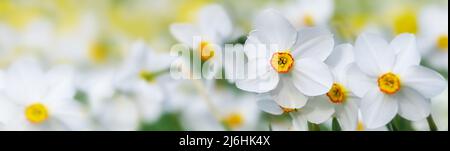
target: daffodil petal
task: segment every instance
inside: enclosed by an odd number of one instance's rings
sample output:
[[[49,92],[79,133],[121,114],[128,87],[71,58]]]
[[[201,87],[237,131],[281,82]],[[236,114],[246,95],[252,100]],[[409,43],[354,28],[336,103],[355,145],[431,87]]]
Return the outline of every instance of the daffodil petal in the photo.
[[[194,47],[193,45],[195,36],[201,36],[200,32],[194,25],[190,24],[174,24],[170,26],[170,30],[171,34],[175,37],[175,39],[181,43],[190,47]]]
[[[304,109],[303,113],[306,115],[308,121],[312,123],[319,124],[320,124],[328,120],[335,112],[334,105],[330,102],[326,96],[316,96],[318,97],[314,97],[308,101],[308,103]]]
[[[326,93],[330,90],[333,83],[333,78],[330,70],[326,64],[317,60],[307,58],[309,59],[296,60],[294,69],[292,77],[294,85],[304,94],[308,96],[318,96]]]
[[[255,26],[255,30],[259,32],[259,39],[263,41],[268,45],[276,45],[276,49],[282,50],[289,50],[293,46],[295,42],[297,37],[297,33],[295,29],[286,18],[277,11],[270,9],[260,14],[256,19]]]
[[[348,100],[344,103],[344,104],[336,106],[336,112],[335,114],[338,121],[343,131],[355,131],[358,123],[358,112],[359,110],[357,100],[354,99],[356,98],[352,98]]]
[[[232,25],[231,20],[228,15],[224,8],[219,5],[210,5],[203,8],[201,9],[199,13],[199,26],[202,33],[207,33],[209,37],[214,38],[219,41],[215,41],[217,42],[221,42],[220,41],[224,42],[224,40],[230,36],[232,32]]]
[[[415,36],[411,34],[404,34],[397,36],[390,44],[392,48],[397,54],[396,63],[392,72],[399,73],[411,66],[415,66],[420,64],[421,58],[420,53],[417,49],[417,44]]]
[[[274,89],[275,89],[279,82],[279,77],[278,73],[273,70],[268,64],[265,64],[260,61],[255,60],[248,63],[249,73],[248,77],[245,79],[240,79],[236,81],[236,86],[241,89],[246,91],[258,93],[263,93],[268,92]]]
[[[282,109],[275,101],[270,98],[270,96],[265,96],[267,97],[259,98],[257,104],[258,108],[265,112],[275,115],[279,115],[283,114],[283,110]]]
[[[281,106],[285,108],[296,109],[302,108],[306,103],[308,99],[308,98],[299,91],[289,79],[283,78],[282,77],[276,89],[270,92],[275,101],[277,102],[279,106]]]
[[[377,86],[377,80],[374,78],[368,76],[359,69],[359,67],[354,64],[349,69],[347,75],[348,73],[348,83],[349,87],[354,94],[360,97],[363,97],[370,89],[378,87]]]
[[[293,49],[293,54],[296,59],[307,58],[314,58],[318,59],[324,62],[327,58],[332,52],[334,47],[334,43],[333,34],[329,31],[325,29],[319,28],[306,28],[301,30],[300,30],[297,35],[297,41]]]

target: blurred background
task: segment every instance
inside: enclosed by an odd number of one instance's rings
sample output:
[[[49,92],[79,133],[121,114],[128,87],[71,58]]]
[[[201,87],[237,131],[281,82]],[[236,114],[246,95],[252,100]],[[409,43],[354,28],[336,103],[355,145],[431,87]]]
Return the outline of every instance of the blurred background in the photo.
[[[47,66],[66,64],[76,66],[81,72],[114,67],[122,61],[130,50],[130,45],[137,40],[142,40],[157,52],[168,52],[173,44],[178,43],[169,31],[169,26],[174,23],[195,23],[197,11],[208,4],[218,4],[223,6],[229,14],[233,22],[235,37],[245,37],[251,29],[253,18],[261,11],[267,8],[274,8],[280,10],[299,28],[306,26],[311,22],[318,26],[325,26],[334,32],[338,43],[353,42],[357,35],[365,31],[371,31],[379,33],[390,39],[400,33],[408,32],[416,34],[420,40],[419,44],[424,57],[423,65],[430,67],[438,71],[448,79],[448,19],[442,24],[443,19],[438,16],[448,17],[448,0],[331,0],[326,4],[332,7],[308,6],[308,0],[301,1],[293,0],[144,0],[0,0],[0,69],[3,70],[15,60],[24,56],[32,56],[40,58]],[[200,130],[216,129],[204,125],[216,125],[213,123],[203,123],[199,120],[195,125],[188,122],[196,121],[198,117],[196,113],[190,112],[163,110],[160,117],[156,120],[149,123],[141,121],[135,130]],[[433,100],[433,114],[440,130],[448,130],[448,92]],[[268,130],[271,124],[280,121],[278,125],[273,124],[273,129],[283,129],[283,120],[261,113],[255,108],[254,123],[250,130]],[[235,95],[236,91],[231,84],[224,84],[213,93],[228,94],[222,98]],[[225,120],[230,128],[243,121],[239,117],[231,115]],[[412,124],[416,130],[427,130],[426,121]],[[311,11],[313,20],[302,15],[303,9],[318,8]],[[441,33],[433,34],[435,28],[442,28]]]

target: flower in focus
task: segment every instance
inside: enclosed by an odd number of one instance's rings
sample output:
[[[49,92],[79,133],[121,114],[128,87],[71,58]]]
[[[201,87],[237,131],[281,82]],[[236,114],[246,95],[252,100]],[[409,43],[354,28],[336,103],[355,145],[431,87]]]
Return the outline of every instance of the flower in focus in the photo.
[[[327,26],[326,24],[328,23],[333,15],[334,11],[334,1],[332,0],[297,0],[293,2],[295,4],[289,3],[288,4],[284,10],[285,13],[294,26],[299,27],[304,27],[323,26]]]
[[[331,89],[333,82],[331,73],[328,67],[324,62],[333,49],[334,45],[333,35],[326,30],[315,28],[307,28],[297,32],[293,26],[282,16],[277,12],[273,10],[266,10],[256,18],[255,30],[250,35],[245,45],[245,53],[248,59],[247,65],[248,69],[248,74],[246,78],[237,80],[236,85],[239,88],[246,91],[258,93],[270,93],[279,106],[288,109],[298,109],[303,107],[306,103],[309,96],[318,96],[326,93]]]
[[[56,67],[46,72],[43,71],[38,63],[31,59],[24,59],[18,61],[13,64],[5,71],[1,81],[9,87],[1,89],[0,96],[0,123],[3,123],[3,129],[8,130],[88,130],[88,123],[80,105],[74,98],[75,94],[74,78],[73,71],[67,67]]]
[[[423,9],[420,15],[419,21],[420,25],[420,34],[419,32],[421,42],[420,43],[426,60],[435,68],[442,70],[448,70],[448,8],[443,8],[436,6],[430,6]]]
[[[385,125],[393,119],[397,114],[409,120],[414,121],[422,120],[430,115],[431,104],[429,99],[441,93],[446,88],[447,83],[441,75],[434,71],[419,65],[421,58],[416,46],[416,40],[414,35],[408,34],[403,34],[396,37],[390,44],[386,41],[378,36],[365,33],[358,37],[355,46],[355,55],[356,65],[349,70],[349,78],[350,88],[357,96],[362,97],[361,110],[364,122],[369,129],[377,128]]]

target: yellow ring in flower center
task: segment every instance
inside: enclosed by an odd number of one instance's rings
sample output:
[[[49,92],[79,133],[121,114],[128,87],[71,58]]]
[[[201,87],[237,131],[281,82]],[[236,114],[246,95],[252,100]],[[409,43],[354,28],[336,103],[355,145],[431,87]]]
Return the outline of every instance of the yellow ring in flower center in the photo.
[[[201,61],[206,61],[210,59],[215,56],[215,51],[213,47],[210,42],[205,41],[201,41],[203,42],[200,42],[199,46],[201,58]]]
[[[292,68],[294,64],[294,59],[290,53],[288,52],[276,52],[278,53],[274,53],[271,59],[271,64],[274,69],[279,73],[289,73],[289,72]]]
[[[345,102],[347,98],[347,92],[345,88],[345,87],[340,84],[336,83],[334,83],[330,91],[326,94],[329,98],[332,103],[337,104],[341,104]]]
[[[389,73],[382,75],[378,80],[378,85],[381,91],[387,94],[391,94],[390,95],[397,93],[401,88],[401,82],[399,77],[395,74],[391,73]]]
[[[47,110],[46,106],[40,103],[36,103],[31,105],[30,105],[26,107],[25,112],[25,116],[28,121],[35,124],[39,124],[42,123],[48,119],[49,115],[48,108]]]

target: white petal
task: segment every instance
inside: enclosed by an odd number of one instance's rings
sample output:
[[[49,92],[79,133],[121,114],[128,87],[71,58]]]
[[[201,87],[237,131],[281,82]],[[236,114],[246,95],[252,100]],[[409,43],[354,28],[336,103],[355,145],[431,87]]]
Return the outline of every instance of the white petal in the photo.
[[[258,30],[260,40],[265,42],[265,44],[270,45],[276,45],[279,50],[287,50],[291,48],[294,44],[297,38],[297,34],[295,28],[291,25],[287,19],[278,12],[274,10],[270,9],[260,14],[256,19],[255,26],[257,32]]]
[[[337,46],[336,47],[332,53],[327,59],[325,62],[328,65],[336,72],[337,71],[344,71],[347,66],[354,62],[353,46],[350,44],[342,44]]]
[[[388,44],[387,41],[376,35],[368,34],[362,34],[357,40],[355,46],[355,57],[356,63],[363,72],[372,76],[377,76],[391,71],[395,62],[395,53],[392,49]]]
[[[335,112],[334,105],[329,101],[328,97],[324,96],[316,96],[318,97],[314,97],[308,101],[308,103],[302,112],[306,115],[308,121],[312,123],[319,124],[320,124],[328,120]]]
[[[384,94],[380,91],[378,89],[374,88],[374,89],[369,90],[369,92],[363,97],[361,105],[361,111],[363,120],[367,127],[367,128],[372,129],[381,127],[389,123],[396,115],[398,111],[398,103],[396,99],[392,96],[389,96]]]
[[[403,34],[398,36],[397,36],[390,44],[392,48],[396,53],[397,55],[396,62],[394,67],[393,72],[398,73],[399,73],[411,66],[419,65],[421,60],[420,52],[417,49],[417,44],[415,36],[412,34]]]
[[[47,85],[46,85],[43,71],[36,60],[28,58],[19,60],[12,65],[11,65],[7,71],[7,75],[5,77],[5,84],[9,87],[5,89],[5,93],[7,97],[16,103],[25,104],[35,101],[42,101],[45,94]]]
[[[104,127],[108,130],[119,131],[132,131],[137,129],[139,125],[139,115],[137,106],[131,100],[122,98],[120,99],[112,100],[111,99],[109,103],[104,105],[104,109],[98,116],[99,119],[103,127]]]
[[[413,121],[417,121],[422,120],[426,118],[430,115],[431,111],[431,102],[425,98],[416,91],[412,89],[408,88],[405,88],[401,90],[397,96],[397,100],[399,101],[399,115],[400,115],[406,119]]]
[[[420,66],[413,66],[405,70],[405,72],[400,74],[400,77],[402,81],[402,83],[405,87],[409,87],[414,89],[421,94],[427,98],[431,98],[436,96],[438,95],[445,90],[447,86],[447,82],[444,77],[443,77],[438,73],[430,69]]]
[[[268,64],[260,62],[261,61],[252,61],[247,64],[249,68],[249,74],[247,78],[243,80],[237,80],[236,82],[236,86],[241,89],[246,91],[258,93],[263,93],[268,92],[274,89],[275,89],[279,82],[279,76]]]
[[[377,79],[370,77],[365,74],[360,70],[358,66],[354,65],[351,66],[353,67],[350,67],[347,74],[348,74],[348,83],[349,87],[353,93],[355,93],[358,97],[362,97],[372,88],[378,87],[377,86]]]
[[[89,130],[89,126],[88,117],[85,113],[86,111],[82,110],[82,105],[77,102],[74,100],[69,101],[64,104],[62,104],[59,106],[49,106],[50,109],[51,107],[51,115],[54,119],[59,121],[62,124],[69,130],[74,131]]]
[[[360,98],[353,97],[345,102],[345,103],[336,107],[336,116],[339,123],[343,131],[355,131],[358,124],[358,111],[359,111],[357,100],[354,99],[358,99]]]
[[[305,115],[300,113],[301,112],[296,112],[298,113],[292,113],[291,115],[292,119],[293,127],[292,127],[294,131],[308,131],[309,127],[308,129],[308,123],[307,119]]]
[[[141,81],[141,82],[137,84],[137,89],[135,90],[136,94],[136,98],[135,99],[142,117],[145,121],[150,123],[154,122],[159,118],[162,113],[163,102],[164,96],[163,98],[163,93],[159,86],[155,84],[149,84],[145,81]]]
[[[330,90],[333,83],[333,78],[331,72],[328,67],[324,63],[317,60],[307,58],[309,59],[302,59],[295,62],[295,66],[293,71],[293,75],[292,79],[295,86],[303,93],[308,96],[316,96],[321,95],[326,93]]]
[[[275,101],[270,98],[270,96],[264,96],[266,97],[262,97],[258,98],[258,100],[257,104],[258,108],[267,113],[275,115],[279,115],[283,114],[283,110],[281,108]]]
[[[212,38],[219,40],[220,41],[215,41],[220,43],[224,42],[225,38],[227,38],[231,35],[232,31],[232,25],[231,20],[228,15],[224,8],[219,5],[210,5],[201,9],[199,13],[199,26],[202,33],[205,33]]]
[[[189,47],[193,47],[194,39],[195,36],[201,36],[200,31],[192,25],[190,24],[174,24],[170,26],[170,31],[171,33],[175,38],[177,40],[183,44],[189,46]]]
[[[54,104],[65,103],[65,101],[72,100],[75,94],[76,89],[75,91],[74,79],[73,75],[74,75],[73,70],[71,67],[63,66],[62,66],[54,68],[47,73],[46,78],[48,81],[48,91],[43,101],[44,102]]]
[[[315,58],[324,62],[331,53],[334,47],[334,43],[333,34],[329,31],[325,29],[319,28],[306,28],[301,30],[300,30],[297,35],[297,41],[295,45],[293,50],[292,50],[296,59],[301,58]]]
[[[302,108],[306,103],[308,99],[308,98],[301,93],[294,85],[293,82],[286,78],[282,78],[279,83],[276,89],[270,92],[274,99],[278,104],[279,105],[285,108],[296,109]]]

